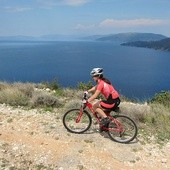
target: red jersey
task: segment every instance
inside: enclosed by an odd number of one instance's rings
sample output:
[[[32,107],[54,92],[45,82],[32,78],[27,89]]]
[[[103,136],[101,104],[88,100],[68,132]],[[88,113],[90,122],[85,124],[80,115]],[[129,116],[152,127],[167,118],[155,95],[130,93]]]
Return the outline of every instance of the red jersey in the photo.
[[[113,99],[115,99],[119,97],[119,93],[116,91],[112,85],[107,83],[100,79],[98,79],[98,84],[96,89],[100,91],[107,100],[110,94],[111,94]]]

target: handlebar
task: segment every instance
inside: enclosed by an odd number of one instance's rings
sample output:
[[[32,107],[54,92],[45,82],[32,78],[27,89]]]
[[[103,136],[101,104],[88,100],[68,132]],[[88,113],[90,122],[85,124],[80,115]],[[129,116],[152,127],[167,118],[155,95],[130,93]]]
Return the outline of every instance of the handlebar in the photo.
[[[84,93],[83,99],[86,100],[87,100],[87,93]]]
[[[88,101],[87,92],[84,92],[83,98],[82,101],[82,105],[83,109],[85,109],[87,105],[88,102],[87,99]]]
[[[92,108],[92,104],[88,102],[88,98],[87,94],[89,93],[85,92],[84,93],[83,99],[82,102],[82,106],[84,110],[86,107],[86,106],[90,108],[91,110]]]

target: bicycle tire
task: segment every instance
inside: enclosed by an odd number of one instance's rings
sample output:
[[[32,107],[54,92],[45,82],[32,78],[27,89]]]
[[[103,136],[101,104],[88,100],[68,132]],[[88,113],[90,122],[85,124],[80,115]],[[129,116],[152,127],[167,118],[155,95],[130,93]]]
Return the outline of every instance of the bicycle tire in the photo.
[[[72,133],[76,133],[78,134],[83,133],[89,129],[92,123],[92,119],[90,114],[85,110],[83,110],[83,113],[81,118],[79,122],[77,124],[76,121],[77,117],[79,116],[80,110],[81,109],[72,109],[68,111],[64,114],[63,119],[63,124],[66,129],[70,132]]]
[[[108,134],[111,139],[112,140],[116,142],[123,143],[128,143],[135,139],[137,135],[138,131],[136,123],[130,118],[128,116],[120,115],[116,115],[114,116],[113,116],[116,120],[113,119],[109,124],[109,129]]]

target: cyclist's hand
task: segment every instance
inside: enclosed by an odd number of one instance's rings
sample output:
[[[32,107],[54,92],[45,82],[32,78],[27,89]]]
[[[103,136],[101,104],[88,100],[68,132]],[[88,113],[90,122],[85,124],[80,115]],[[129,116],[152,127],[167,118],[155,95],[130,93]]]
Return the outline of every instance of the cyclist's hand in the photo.
[[[85,91],[84,94],[84,99],[87,100],[88,91]]]
[[[85,104],[87,103],[87,100],[83,99],[85,100],[82,100],[82,103]]]
[[[88,95],[88,91],[84,91],[84,94]]]

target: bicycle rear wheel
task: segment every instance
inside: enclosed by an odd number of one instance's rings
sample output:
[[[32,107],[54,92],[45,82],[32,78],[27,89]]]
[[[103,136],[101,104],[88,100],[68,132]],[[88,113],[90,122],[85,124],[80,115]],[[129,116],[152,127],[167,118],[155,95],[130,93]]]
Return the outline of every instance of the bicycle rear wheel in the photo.
[[[138,132],[136,123],[130,118],[126,116],[122,115],[116,115],[115,117],[114,115],[114,120],[112,120],[109,124],[109,129],[108,134],[110,138],[114,141],[121,143],[128,143],[133,140],[137,136],[137,132]]]
[[[82,133],[88,130],[90,127],[92,123],[92,119],[89,113],[85,110],[84,109],[82,114],[81,116],[80,109],[73,109],[68,111],[64,114],[63,119],[63,124],[66,129],[70,132],[75,133]]]

